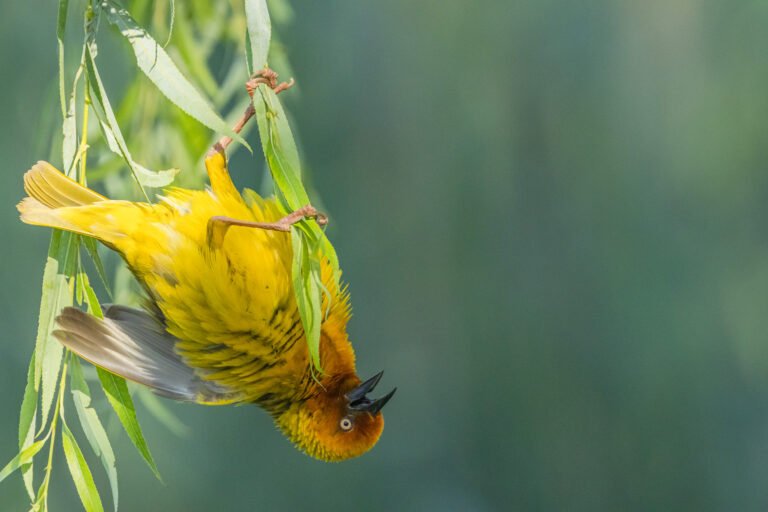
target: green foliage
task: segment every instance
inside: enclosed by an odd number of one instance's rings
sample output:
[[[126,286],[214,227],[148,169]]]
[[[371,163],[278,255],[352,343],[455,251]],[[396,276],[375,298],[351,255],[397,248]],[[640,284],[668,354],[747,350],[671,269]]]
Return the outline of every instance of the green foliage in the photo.
[[[122,34],[130,43],[133,49],[138,66],[167,98],[188,114],[210,128],[215,132],[227,134],[250,149],[248,145],[243,138],[233,132],[229,126],[213,109],[205,99],[183,75],[165,51],[130,15],[125,9],[119,9],[110,3],[106,8],[106,15],[109,21],[119,29]]]
[[[75,484],[79,496],[86,512],[103,512],[103,506],[92,475],[83,454],[78,445],[74,436],[63,421],[62,427],[63,439],[63,447],[66,458],[67,464]]]
[[[71,392],[79,420],[85,435],[93,451],[101,461],[109,480],[115,510],[117,509],[118,499],[117,473],[115,455],[110,443],[105,429],[96,411],[91,406],[91,394],[90,389],[83,375],[78,357],[71,357]]]
[[[59,0],[56,32],[59,69],[59,100],[62,114],[61,165],[68,176],[83,183],[101,181],[111,196],[151,200],[145,188],[160,188],[172,183],[193,188],[203,186],[202,158],[217,137],[226,134],[250,150],[244,138],[250,127],[237,134],[229,127],[248,102],[243,86],[250,72],[266,67],[268,57],[284,72],[289,67],[279,44],[272,44],[272,28],[266,0],[246,0],[242,3],[214,3],[197,0],[177,4],[137,0],[130,5],[131,13],[113,1],[86,0],[83,15],[83,38],[76,69],[67,69],[69,0]],[[118,482],[116,457],[99,412],[93,406],[93,395],[78,358],[68,353],[52,334],[56,317],[64,306],[85,305],[91,314],[102,317],[101,306],[80,258],[87,253],[108,293],[114,294],[94,240],[54,229],[44,271],[38,330],[19,419],[19,452],[0,472],[0,482],[19,469],[34,511],[46,510],[57,438],[60,432],[65,459],[85,511],[103,511],[104,507],[87,458],[67,423],[64,404],[69,396],[86,440],[108,477],[114,511],[118,509]],[[310,203],[302,182],[299,154],[284,111],[275,92],[261,85],[253,98],[263,151],[280,203],[286,213]],[[294,248],[293,285],[314,367],[321,371],[319,348],[323,285],[320,273],[320,258],[327,258],[338,278],[338,262],[332,246],[315,220],[298,222],[291,233]],[[115,108],[98,67],[100,29],[104,18],[128,42],[138,71]],[[124,379],[98,368],[98,386],[107,398],[126,433],[157,478],[161,477],[140,425],[129,386]],[[136,390],[157,418],[177,433],[185,429],[147,390]],[[123,266],[115,278],[114,296],[122,301],[135,299]],[[224,82],[218,84],[207,60],[222,48],[234,49],[216,67],[224,70]],[[45,447],[49,448],[42,481],[36,487],[34,463]],[[283,22],[291,18],[291,8],[283,0],[269,3]],[[153,35],[165,32],[166,44],[159,45]],[[152,161],[155,171],[136,162]],[[231,107],[231,115],[221,116],[218,111]]]
[[[321,317],[321,293],[322,287],[320,258],[325,256],[331,264],[338,287],[339,268],[338,259],[332,246],[317,223],[304,220],[292,228],[292,238],[293,256],[292,269],[294,290],[301,319],[307,338],[310,353],[315,369],[322,371],[319,349]],[[298,151],[283,109],[276,94],[266,86],[260,85],[254,97],[254,103],[263,149],[276,189],[276,193],[286,211],[294,211],[309,203],[309,197],[302,183],[300,163]]]

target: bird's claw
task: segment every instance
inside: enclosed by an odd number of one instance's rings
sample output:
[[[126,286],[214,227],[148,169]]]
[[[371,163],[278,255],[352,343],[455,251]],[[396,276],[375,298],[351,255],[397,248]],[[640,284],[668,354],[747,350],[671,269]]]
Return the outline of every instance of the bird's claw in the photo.
[[[318,211],[311,205],[305,205],[277,221],[276,224],[286,227],[285,231],[289,231],[290,226],[304,219],[314,219],[321,226],[327,225],[328,221],[327,215]]]
[[[246,89],[249,95],[252,97],[257,87],[262,84],[266,85],[272,89],[277,94],[291,88],[295,84],[295,80],[292,78],[287,82],[278,83],[278,74],[273,70],[267,67],[254,73],[246,83]]]

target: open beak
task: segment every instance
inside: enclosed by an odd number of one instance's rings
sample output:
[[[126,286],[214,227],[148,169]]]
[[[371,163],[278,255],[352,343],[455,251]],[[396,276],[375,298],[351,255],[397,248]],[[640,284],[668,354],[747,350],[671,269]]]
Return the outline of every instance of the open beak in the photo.
[[[366,396],[369,392],[373,391],[383,375],[382,371],[350,391],[345,396],[349,403],[348,407],[350,410],[367,412],[373,415],[377,415],[395,393],[397,388],[394,389],[384,396],[380,398],[372,400]]]

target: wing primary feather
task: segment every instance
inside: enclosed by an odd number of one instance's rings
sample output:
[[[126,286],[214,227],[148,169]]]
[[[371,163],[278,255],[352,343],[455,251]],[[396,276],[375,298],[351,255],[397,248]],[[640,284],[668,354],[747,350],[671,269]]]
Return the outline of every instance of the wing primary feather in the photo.
[[[150,387],[156,394],[177,400],[210,403],[231,403],[235,400],[234,393],[216,383],[204,380],[189,367],[175,351],[176,338],[170,335],[159,320],[145,311],[118,305],[106,305],[104,309],[105,319],[100,319],[73,307],[64,308],[57,319],[59,328],[53,332],[54,336],[72,351],[97,366],[127,379]]]

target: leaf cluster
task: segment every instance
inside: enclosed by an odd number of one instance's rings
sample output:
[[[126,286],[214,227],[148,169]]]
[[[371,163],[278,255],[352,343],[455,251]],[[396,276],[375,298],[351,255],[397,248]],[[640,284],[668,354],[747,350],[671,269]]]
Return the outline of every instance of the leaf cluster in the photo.
[[[111,196],[150,201],[152,190],[173,184],[190,187],[202,187],[202,158],[217,136],[227,135],[251,151],[246,139],[247,129],[237,135],[229,127],[248,102],[241,89],[248,75],[270,62],[283,72],[291,71],[280,44],[273,39],[270,10],[280,22],[289,21],[293,13],[283,0],[254,0],[163,2],[135,0],[128,10],[114,0],[75,2],[82,5],[83,37],[76,68],[70,71],[65,64],[74,51],[69,41],[70,0],[59,0],[56,32],[59,62],[58,94],[62,117],[60,162],[67,175],[83,184],[101,182]],[[122,378],[97,368],[97,379],[88,379],[79,359],[67,351],[52,335],[57,314],[64,307],[79,304],[98,317],[103,313],[82,259],[90,259],[97,275],[112,298],[125,303],[135,299],[126,267],[119,266],[112,287],[94,240],[54,229],[44,270],[38,329],[21,410],[19,428],[19,452],[0,472],[0,481],[20,470],[34,512],[48,510],[48,492],[57,440],[60,436],[67,465],[85,511],[105,510],[91,470],[65,412],[72,403],[82,434],[108,477],[114,510],[118,509],[117,460],[91,389],[96,382],[131,441],[157,477],[161,477],[139,424],[130,386]],[[262,149],[277,197],[286,213],[310,203],[303,185],[299,154],[284,109],[272,89],[260,85],[253,99]],[[294,289],[314,368],[322,372],[319,347],[323,286],[320,276],[320,259],[329,261],[338,280],[338,261],[334,249],[316,222],[302,221],[292,229]],[[116,104],[103,79],[99,61],[99,42],[105,27],[112,27],[111,34],[119,34],[133,55],[137,72]],[[158,419],[176,431],[184,428],[157,400],[137,389]],[[47,447],[42,481],[36,482],[35,466]],[[213,61],[225,78],[216,81]],[[227,117],[218,114],[226,108],[232,112]]]

